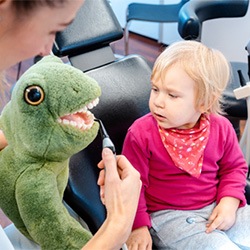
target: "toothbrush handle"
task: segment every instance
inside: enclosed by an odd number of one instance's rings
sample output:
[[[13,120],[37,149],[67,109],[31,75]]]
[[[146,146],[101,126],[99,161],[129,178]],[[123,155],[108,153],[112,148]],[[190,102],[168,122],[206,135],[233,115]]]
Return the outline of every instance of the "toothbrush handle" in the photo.
[[[103,148],[107,148],[111,149],[111,150],[115,156],[116,152],[115,147],[113,143],[109,137],[106,137],[104,138],[102,144],[103,142],[102,146]]]

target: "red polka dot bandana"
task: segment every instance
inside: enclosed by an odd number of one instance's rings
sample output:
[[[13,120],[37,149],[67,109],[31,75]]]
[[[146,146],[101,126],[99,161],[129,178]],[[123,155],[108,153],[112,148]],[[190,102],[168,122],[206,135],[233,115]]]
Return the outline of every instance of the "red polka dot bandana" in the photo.
[[[209,117],[205,115],[201,115],[199,122],[199,126],[191,129],[164,129],[160,127],[159,128],[160,135],[165,148],[176,166],[184,171],[197,178],[199,178],[202,168],[204,152],[206,145],[208,141],[210,129],[210,124]]]

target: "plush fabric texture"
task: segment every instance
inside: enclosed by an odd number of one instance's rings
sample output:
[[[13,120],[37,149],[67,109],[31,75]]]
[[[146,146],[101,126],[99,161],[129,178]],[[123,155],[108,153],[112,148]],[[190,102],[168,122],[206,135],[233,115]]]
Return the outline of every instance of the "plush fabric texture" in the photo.
[[[72,218],[62,203],[63,195],[68,179],[68,165],[70,156],[85,148],[97,136],[99,125],[93,121],[93,116],[87,109],[97,104],[101,91],[96,81],[86,75],[81,71],[69,65],[65,64],[58,58],[54,56],[47,56],[26,71],[17,83],[13,91],[11,100],[4,109],[0,118],[0,127],[4,132],[9,145],[0,152],[0,206],[6,214],[14,223],[20,232],[40,245],[42,249],[64,250],[79,249],[90,239],[91,234]]]

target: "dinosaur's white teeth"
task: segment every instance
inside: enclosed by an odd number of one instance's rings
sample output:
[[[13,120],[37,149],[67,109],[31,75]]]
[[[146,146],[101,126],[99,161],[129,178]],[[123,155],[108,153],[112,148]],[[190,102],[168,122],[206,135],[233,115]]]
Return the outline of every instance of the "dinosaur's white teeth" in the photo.
[[[94,107],[92,103],[89,103],[87,106],[88,109],[92,109]]]
[[[97,98],[88,104],[84,107],[77,111],[76,111],[73,113],[62,116],[64,117],[58,118],[58,122],[65,125],[70,125],[79,129],[84,130],[90,129],[93,126],[94,122],[94,115],[87,109],[91,109],[96,106],[99,102],[99,98]]]
[[[70,124],[69,120],[65,119],[63,119],[62,122],[63,124],[68,125]]]
[[[99,98],[96,98],[96,99],[91,102],[92,103],[87,104],[87,108],[90,109],[91,109],[96,106],[99,102]]]
[[[87,106],[85,106],[81,109],[77,111],[76,111],[72,114],[80,113],[84,113],[88,111],[88,109],[92,109],[93,107],[97,106],[99,102],[99,98],[94,99],[91,103],[87,104]]]
[[[86,106],[79,111],[84,113],[85,112],[87,112],[87,110],[88,110]]]
[[[96,98],[93,102],[94,107],[98,105],[99,103],[99,98]]]
[[[88,116],[93,115],[90,111],[87,111],[86,113]]]
[[[72,121],[70,121],[66,119],[60,119],[59,117],[58,122],[65,125],[70,125],[77,128],[82,130],[86,130],[90,129],[93,125],[94,121],[92,118],[94,118],[93,114],[91,118],[92,120],[87,124],[85,124],[84,120],[82,121],[77,122],[75,121],[70,120]]]
[[[87,125],[84,123],[81,124],[81,129],[85,130],[86,128],[87,130]]]
[[[69,124],[72,126],[76,127],[77,125],[78,124],[74,121],[70,121]]]

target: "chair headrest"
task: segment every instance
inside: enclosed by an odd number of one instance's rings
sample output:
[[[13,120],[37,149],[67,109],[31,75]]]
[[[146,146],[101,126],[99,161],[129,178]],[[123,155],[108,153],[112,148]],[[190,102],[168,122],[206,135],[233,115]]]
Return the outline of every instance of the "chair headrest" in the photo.
[[[53,49],[53,53],[58,56],[74,56],[100,48],[106,46],[110,43],[119,39],[123,37],[123,31],[110,5],[107,0],[85,0],[83,5],[78,12],[76,17],[72,24],[69,25],[64,31],[57,33]]]
[[[230,17],[241,17],[245,15],[248,8],[249,0],[217,0],[209,1],[193,0],[186,3],[181,9],[179,13],[178,31],[180,35],[183,39],[190,40],[196,40],[194,39],[200,40],[203,20],[204,21],[217,18]]]

